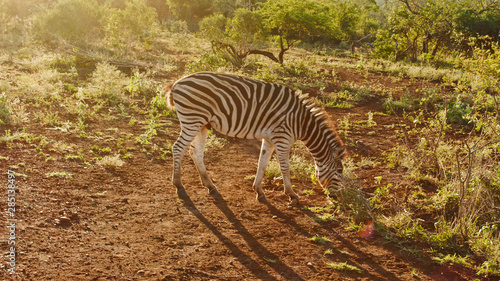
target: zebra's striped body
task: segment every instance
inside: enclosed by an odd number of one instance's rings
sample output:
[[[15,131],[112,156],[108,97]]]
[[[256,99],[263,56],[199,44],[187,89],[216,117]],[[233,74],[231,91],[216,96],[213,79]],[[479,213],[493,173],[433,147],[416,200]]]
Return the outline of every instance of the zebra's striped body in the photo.
[[[187,196],[180,178],[181,159],[191,144],[191,155],[196,164],[203,184],[208,187],[211,194],[219,193],[207,174],[203,161],[204,146],[209,126],[221,133],[228,136],[251,139],[263,139],[257,174],[253,186],[257,193],[257,198],[262,202],[266,201],[261,185],[262,177],[274,150],[278,157],[286,191],[293,203],[298,204],[298,197],[292,189],[290,179],[289,154],[291,145],[297,140],[302,140],[315,158],[317,177],[321,185],[327,187],[330,183],[339,186],[342,175],[342,165],[341,160],[345,150],[342,142],[336,133],[327,114],[310,99],[300,96],[285,86],[255,80],[233,75],[205,72],[200,72],[185,77],[175,82],[171,87],[167,95],[171,107],[175,106],[181,126],[181,134],[173,147],[174,167],[172,180],[180,197]]]

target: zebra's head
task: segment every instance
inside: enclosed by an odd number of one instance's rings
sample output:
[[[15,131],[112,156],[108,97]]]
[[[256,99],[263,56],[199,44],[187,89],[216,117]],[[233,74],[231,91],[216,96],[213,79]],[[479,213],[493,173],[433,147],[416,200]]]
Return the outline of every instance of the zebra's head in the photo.
[[[341,146],[333,151],[333,153],[326,158],[324,163],[316,163],[316,178],[323,189],[331,187],[338,188],[343,185],[343,167],[342,160],[346,152],[345,146]]]

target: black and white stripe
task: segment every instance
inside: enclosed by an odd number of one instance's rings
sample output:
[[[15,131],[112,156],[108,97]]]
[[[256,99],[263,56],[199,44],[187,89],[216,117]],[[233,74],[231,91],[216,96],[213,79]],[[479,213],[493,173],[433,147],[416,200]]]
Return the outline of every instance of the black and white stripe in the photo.
[[[328,115],[310,99],[295,93],[291,89],[281,85],[260,81],[234,75],[206,72],[201,72],[184,77],[173,84],[167,94],[167,98],[171,107],[175,107],[181,126],[181,133],[173,147],[174,168],[172,181],[180,197],[187,196],[180,177],[181,160],[187,149],[191,144],[191,155],[198,169],[203,185],[209,188],[210,194],[218,194],[217,189],[208,175],[203,162],[203,153],[209,126],[225,135],[250,139],[262,139],[262,144],[257,173],[253,186],[257,193],[257,197],[262,203],[266,200],[261,184],[265,169],[274,151],[276,151],[284,181],[285,192],[289,195],[292,203],[298,204],[298,195],[291,189],[289,155],[291,146],[297,140],[303,141],[315,159],[316,167],[316,175],[321,185],[325,187],[331,184],[340,186],[342,176],[342,165],[341,161],[346,149],[336,133]]]

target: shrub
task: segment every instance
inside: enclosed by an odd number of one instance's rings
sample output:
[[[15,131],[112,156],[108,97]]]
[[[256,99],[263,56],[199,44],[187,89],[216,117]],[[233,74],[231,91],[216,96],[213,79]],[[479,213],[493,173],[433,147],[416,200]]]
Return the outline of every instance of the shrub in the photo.
[[[227,61],[212,52],[202,52],[199,59],[193,62],[186,65],[186,73],[194,73],[200,71],[218,71],[219,69],[228,67],[231,65]]]
[[[119,71],[116,67],[111,65],[107,63],[98,63],[96,69],[92,74],[92,77],[90,78],[89,89],[85,92],[92,98],[103,101],[111,105],[116,105],[123,102],[125,98],[124,92],[127,82],[128,82],[124,74]]]
[[[121,157],[119,156],[121,155],[117,154],[113,156],[104,156],[102,159],[98,160],[97,160],[96,164],[103,166],[107,168],[112,168],[119,167],[123,166],[125,162],[119,158]]]
[[[132,43],[137,42],[144,46],[148,46],[155,40],[159,27],[159,21],[155,8],[148,6],[143,0],[135,0],[131,1],[127,1],[124,9],[110,9],[107,11],[106,22],[106,37],[108,41],[112,43],[113,47],[120,48],[129,48]]]
[[[0,94],[0,124],[8,124],[10,121],[10,108],[7,103],[7,99],[4,92],[1,96]]]
[[[36,35],[41,39],[45,41],[50,41],[54,39],[63,39],[75,43],[84,43],[90,40],[99,39],[102,34],[102,30],[101,19],[102,11],[96,0],[61,0],[51,9],[47,10],[46,14],[42,15],[39,20],[38,28],[36,28]]]
[[[214,1],[208,0],[197,0],[193,1],[175,0],[167,0],[167,4],[171,12],[176,19],[179,20],[185,21],[192,30],[196,29],[198,22],[205,17],[209,15],[213,12],[213,7]]]
[[[168,117],[175,118],[176,116],[175,111],[171,110],[168,106],[166,95],[166,94],[162,87],[158,87],[157,91],[156,92],[157,94],[151,100],[151,110],[153,114],[155,113],[159,113],[164,115]]]
[[[147,101],[154,97],[156,91],[158,87],[157,83],[148,77],[148,73],[140,72],[139,70],[135,70],[130,79],[129,83],[126,87],[127,91],[133,96],[139,96],[144,97]]]
[[[314,175],[315,169],[315,165],[311,162],[306,160],[304,156],[296,154],[292,154],[290,158],[290,173],[292,178],[299,180],[304,180],[312,178],[311,176]],[[268,178],[272,179],[281,177],[281,171],[279,162],[277,158],[273,157],[266,168],[265,175]]]

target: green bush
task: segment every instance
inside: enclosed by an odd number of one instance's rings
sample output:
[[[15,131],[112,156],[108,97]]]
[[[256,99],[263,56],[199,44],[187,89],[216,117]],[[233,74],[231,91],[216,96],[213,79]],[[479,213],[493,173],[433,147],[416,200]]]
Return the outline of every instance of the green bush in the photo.
[[[2,95],[0,95],[0,125],[3,124],[8,124],[10,120],[10,108],[7,103],[7,99],[4,92]]]
[[[133,96],[138,96],[142,97],[147,100],[149,100],[155,96],[158,87],[158,83],[148,77],[149,72],[140,72],[139,70],[135,70],[130,78],[129,83],[126,88],[129,93]]]
[[[213,9],[214,1],[210,0],[193,0],[189,1],[181,0],[167,0],[167,4],[173,16],[178,20],[186,21],[191,30],[196,30],[198,26],[198,22],[212,13]]]
[[[194,73],[200,71],[217,71],[221,68],[229,67],[230,65],[228,62],[219,56],[212,52],[202,52],[199,59],[186,65],[186,73]]]
[[[83,43],[101,38],[102,34],[102,9],[96,0],[60,0],[52,9],[48,9],[45,14],[41,15],[35,32],[38,38],[47,41],[51,41],[55,39],[62,39],[74,43]]]
[[[88,89],[86,92],[90,97],[95,99],[97,102],[102,101],[108,104],[112,105],[116,105],[124,102],[125,98],[125,88],[128,82],[124,74],[119,71],[116,67],[111,65],[107,63],[98,63],[96,69],[92,74],[89,85]]]
[[[155,8],[148,6],[144,0],[134,0],[132,1],[126,1],[124,9],[111,9],[107,10],[107,14],[105,22],[106,38],[115,48],[120,48],[127,47],[135,42],[137,42],[143,46],[148,46],[153,42],[157,35],[159,28],[159,21]]]

